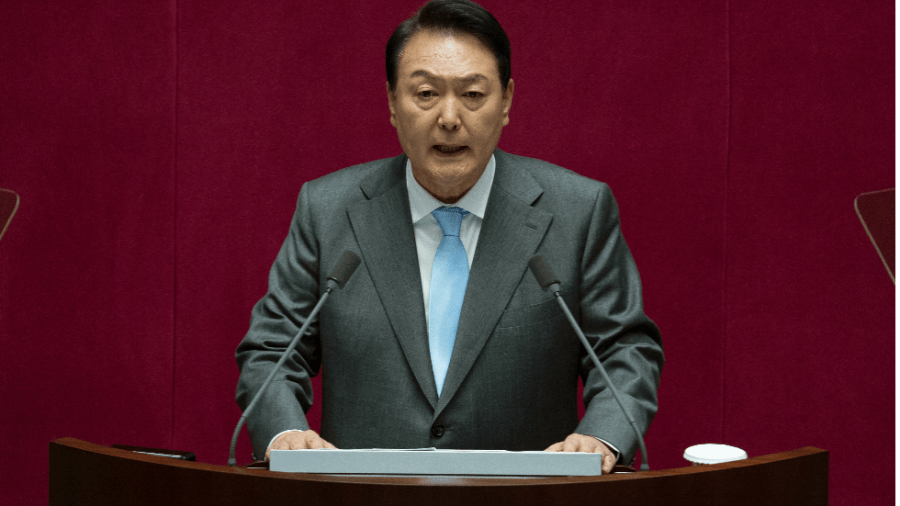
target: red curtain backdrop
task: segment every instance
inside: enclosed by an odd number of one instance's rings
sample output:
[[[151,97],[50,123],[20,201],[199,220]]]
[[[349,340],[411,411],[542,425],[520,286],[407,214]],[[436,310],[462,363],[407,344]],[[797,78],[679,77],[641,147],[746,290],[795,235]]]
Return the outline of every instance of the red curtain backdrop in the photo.
[[[223,464],[236,419],[234,350],[247,328],[251,306],[265,293],[268,270],[284,238],[301,183],[343,167],[400,153],[395,132],[387,120],[383,50],[392,29],[420,5],[419,0],[315,3],[278,0],[66,2],[13,0],[0,3],[0,186],[20,193],[21,207],[0,244],[0,398],[5,414],[0,422],[0,501],[31,506],[46,503],[48,441],[68,435],[102,444],[120,443],[195,451],[201,461]],[[812,445],[831,451],[831,499],[834,504],[891,504],[894,496],[894,288],[852,208],[855,195],[894,186],[894,5],[891,1],[783,0],[570,1],[554,5],[543,0],[484,1],[511,36],[515,98],[501,149],[550,161],[610,184],[620,204],[623,230],[642,273],[647,311],[662,329],[667,359],[660,390],[660,411],[647,437],[653,468],[681,467],[685,447],[710,441],[738,445],[754,456]],[[246,433],[238,446],[242,463],[250,461]]]

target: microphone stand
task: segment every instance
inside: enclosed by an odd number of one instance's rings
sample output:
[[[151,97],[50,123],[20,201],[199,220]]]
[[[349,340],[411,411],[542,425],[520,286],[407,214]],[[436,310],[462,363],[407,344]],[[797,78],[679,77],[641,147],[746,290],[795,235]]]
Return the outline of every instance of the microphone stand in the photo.
[[[243,412],[235,429],[233,434],[229,453],[228,464],[231,468],[236,466],[235,450],[240,431],[248,415],[254,408],[269,384],[289,356],[291,351],[296,348],[302,336],[306,333],[308,328],[313,321],[330,294],[334,289],[329,286],[312,311],[279,360],[272,370],[251,402]]]
[[[559,291],[559,285],[555,284],[550,287],[555,297],[566,316],[588,353],[596,368],[601,374],[604,380],[610,389],[616,401],[633,429],[637,434],[642,456],[640,471],[649,471],[649,467],[646,446],[638,428],[630,413],[626,410],[620,397],[610,378],[591,347],[586,338],[563,299]]]

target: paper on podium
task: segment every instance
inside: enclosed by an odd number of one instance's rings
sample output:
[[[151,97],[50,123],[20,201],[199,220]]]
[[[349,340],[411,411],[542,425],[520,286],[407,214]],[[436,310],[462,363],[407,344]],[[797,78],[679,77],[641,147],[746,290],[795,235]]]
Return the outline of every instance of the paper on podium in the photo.
[[[585,476],[602,474],[602,459],[600,454],[573,452],[551,452],[535,451],[515,452],[499,450],[437,450],[433,448],[418,449],[314,450],[272,450],[270,454],[270,471],[333,474],[365,474],[450,475],[521,476]]]

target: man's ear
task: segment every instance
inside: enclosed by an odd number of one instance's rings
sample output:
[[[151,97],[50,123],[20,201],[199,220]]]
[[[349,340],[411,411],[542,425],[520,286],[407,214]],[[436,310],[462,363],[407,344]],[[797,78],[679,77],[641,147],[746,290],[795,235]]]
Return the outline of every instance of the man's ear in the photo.
[[[504,126],[508,125],[509,121],[509,113],[511,106],[514,90],[514,83],[512,79],[509,79],[506,90],[504,91],[503,100],[503,114],[502,125]]]
[[[395,102],[396,98],[394,92],[391,90],[389,82],[387,82],[386,87],[388,102],[390,113],[390,122],[393,126],[397,127],[395,120]]]

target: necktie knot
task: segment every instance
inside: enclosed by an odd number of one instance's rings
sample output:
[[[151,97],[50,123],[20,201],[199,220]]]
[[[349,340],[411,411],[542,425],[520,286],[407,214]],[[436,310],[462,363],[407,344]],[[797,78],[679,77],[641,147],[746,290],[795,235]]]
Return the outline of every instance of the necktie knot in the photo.
[[[463,218],[470,213],[459,207],[440,207],[431,212],[435,218],[442,231],[444,236],[454,236],[459,237],[460,233],[461,225]]]

